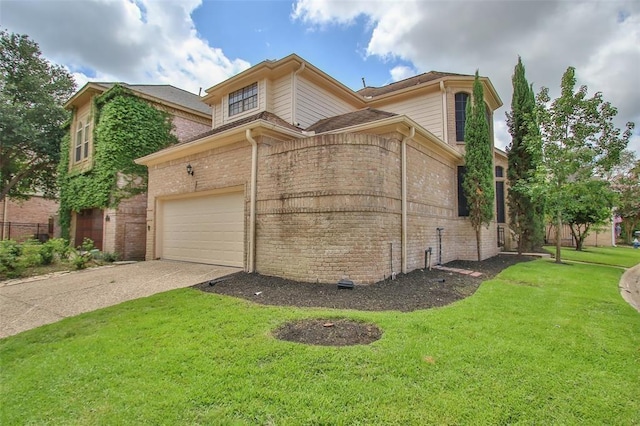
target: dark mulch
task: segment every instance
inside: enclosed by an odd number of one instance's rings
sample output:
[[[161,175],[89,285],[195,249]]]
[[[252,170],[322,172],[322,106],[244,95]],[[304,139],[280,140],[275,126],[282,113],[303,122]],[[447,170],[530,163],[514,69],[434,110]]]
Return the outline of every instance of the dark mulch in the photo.
[[[481,282],[491,278],[507,267],[520,262],[534,260],[531,256],[499,255],[480,262],[456,261],[448,263],[446,267],[466,269],[481,272],[482,276],[477,278],[458,273],[435,270],[416,270],[410,273],[398,275],[394,281],[390,279],[370,285],[357,285],[352,289],[339,289],[337,284],[321,284],[305,283],[257,274],[237,273],[218,281],[201,283],[193,287],[203,291],[243,298],[258,303],[268,305],[364,310],[369,311],[396,310],[404,312],[443,306],[472,295],[477,289]],[[371,343],[380,338],[382,333],[375,325],[343,319],[311,319],[287,323],[273,333],[279,339],[309,344],[339,346]]]
[[[390,279],[370,285],[357,285],[352,289],[339,289],[337,284],[325,284],[305,283],[257,274],[236,273],[212,285],[206,282],[193,286],[203,291],[243,298],[258,303],[267,305],[348,309],[371,311],[396,310],[404,312],[443,306],[472,295],[477,289],[481,282],[494,276],[507,267],[520,262],[532,260],[531,256],[499,255],[480,262],[464,261],[454,261],[444,266],[460,268],[481,272],[483,276],[476,278],[461,274],[436,270],[416,270],[407,274],[399,274],[394,281]]]

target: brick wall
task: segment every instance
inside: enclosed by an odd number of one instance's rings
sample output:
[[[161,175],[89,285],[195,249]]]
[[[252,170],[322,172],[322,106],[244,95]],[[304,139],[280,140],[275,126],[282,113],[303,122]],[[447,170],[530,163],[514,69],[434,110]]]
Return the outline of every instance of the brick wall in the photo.
[[[259,138],[256,234],[256,271],[261,274],[281,276],[302,281],[336,282],[345,277],[360,284],[377,282],[401,271],[401,135],[340,134],[316,136],[288,141],[278,141],[263,137]],[[456,165],[449,159],[435,154],[427,147],[411,141],[408,145],[408,204],[407,260],[408,271],[424,266],[424,249],[433,247],[435,264],[438,253],[437,227],[442,227],[442,263],[457,259],[476,259],[475,235],[467,219],[457,217],[456,194]],[[245,262],[248,244],[251,148],[249,142],[244,141],[150,167],[147,212],[147,259],[157,258],[155,229],[158,220],[157,213],[158,200],[206,194],[219,189],[245,186]],[[496,227],[494,223],[489,229],[482,232],[482,258],[497,254]],[[194,176],[186,174],[186,164],[192,164]]]
[[[122,201],[119,205],[117,209],[105,209],[104,214],[105,220],[103,232],[104,232],[103,251],[117,254],[121,260],[141,260],[145,259],[146,249],[146,218],[147,194],[140,194],[131,198]]]
[[[0,202],[0,222],[8,222],[28,224],[47,224],[50,218],[54,217],[57,213],[59,206],[58,201],[46,199],[40,196],[33,196],[29,199],[23,201],[6,198]],[[0,238],[9,238],[21,240],[28,237],[33,237],[37,231],[38,228],[14,226],[10,230],[8,225],[3,226],[5,227],[0,226]],[[40,233],[48,233],[48,228],[45,227]]]
[[[256,270],[267,275],[276,275],[304,281],[336,282],[345,277],[360,283],[373,283],[391,275],[391,245],[395,246],[393,260],[395,272],[400,271],[400,175],[399,142],[377,136],[348,134],[319,136],[261,147],[258,178],[258,201]]]
[[[211,121],[207,122],[197,117],[187,117],[179,115],[173,115],[173,126],[174,124],[173,134],[177,137],[179,141],[184,141],[198,135],[211,130]]]

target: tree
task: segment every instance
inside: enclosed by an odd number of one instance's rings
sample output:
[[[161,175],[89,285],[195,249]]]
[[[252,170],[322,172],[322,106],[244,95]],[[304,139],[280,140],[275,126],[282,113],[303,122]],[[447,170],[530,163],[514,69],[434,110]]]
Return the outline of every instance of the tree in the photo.
[[[518,253],[522,254],[525,251],[534,251],[540,247],[544,238],[544,203],[533,199],[527,191],[522,189],[522,185],[534,176],[542,157],[540,134],[535,111],[536,106],[534,93],[525,76],[525,68],[519,56],[518,63],[515,67],[512,79],[513,91],[511,107],[511,113],[507,112],[507,122],[512,141],[507,150],[508,165],[507,174],[510,189],[508,199],[510,228],[516,235],[518,243]]]
[[[473,101],[467,103],[465,128],[465,154],[464,159],[466,169],[462,185],[469,209],[469,218],[476,235],[478,261],[481,261],[480,244],[480,236],[482,224],[488,226],[493,217],[494,201],[493,156],[493,152],[489,132],[489,128],[485,113],[483,89],[479,79],[478,71],[476,71],[473,89]]]
[[[618,111],[609,102],[605,102],[600,91],[588,99],[586,86],[582,86],[575,92],[576,79],[574,67],[569,67],[562,77],[560,97],[551,102],[547,88],[542,88],[537,98],[537,108],[543,146],[543,158],[539,171],[530,186],[533,194],[546,200],[547,208],[556,222],[556,262],[561,264],[560,241],[559,235],[565,218],[576,198],[575,188],[589,188],[587,182],[601,178],[620,161],[621,154],[626,148],[634,123],[628,123],[624,132],[614,126],[613,120]]]
[[[68,117],[68,112],[63,108],[63,104],[75,90],[75,84],[69,73],[60,66],[52,64],[42,58],[38,45],[26,36],[0,31],[0,201],[7,196],[18,199],[26,199],[36,192],[41,192],[48,196],[55,196],[55,172],[59,157],[60,140],[64,133],[61,126]]]
[[[633,232],[640,226],[640,159],[636,160],[634,153],[630,151],[625,151],[625,160],[621,162],[622,166],[611,178],[613,190],[619,195],[615,207],[615,212],[622,220],[622,224],[624,231],[624,242],[631,243]]]
[[[566,190],[569,196],[567,199],[569,201],[565,207],[563,214],[563,221],[568,224],[573,237],[576,242],[576,250],[582,250],[584,241],[593,226],[602,225],[612,216],[612,209],[614,205],[616,196],[609,186],[608,182],[596,179],[580,182],[572,182],[567,185]]]

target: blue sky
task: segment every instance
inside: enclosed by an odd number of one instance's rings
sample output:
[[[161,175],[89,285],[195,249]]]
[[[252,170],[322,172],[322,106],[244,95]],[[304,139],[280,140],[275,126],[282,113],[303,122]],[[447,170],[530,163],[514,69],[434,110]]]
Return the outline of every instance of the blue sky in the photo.
[[[278,59],[294,52],[354,90],[361,88],[363,76],[369,86],[379,86],[420,73],[433,70],[472,74],[477,70],[490,78],[505,105],[494,114],[496,146],[503,148],[511,141],[506,129],[505,113],[510,107],[512,70],[520,54],[536,93],[543,86],[549,87],[552,96],[558,95],[561,76],[568,66],[575,66],[579,84],[587,84],[590,95],[600,90],[619,110],[617,124],[620,128],[627,120],[639,123],[630,147],[640,152],[640,3],[636,0],[347,0],[300,0],[228,1],[196,0],[0,0],[0,28],[28,35],[39,44],[44,55],[50,60],[68,67],[80,87],[88,81],[124,81],[129,83],[170,84],[195,92],[210,87],[266,59]]]

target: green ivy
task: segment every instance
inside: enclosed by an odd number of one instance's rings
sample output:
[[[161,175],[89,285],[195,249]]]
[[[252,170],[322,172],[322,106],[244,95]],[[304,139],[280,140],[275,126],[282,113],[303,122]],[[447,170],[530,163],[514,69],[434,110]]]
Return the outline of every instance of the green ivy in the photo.
[[[155,152],[177,141],[172,132],[172,121],[169,113],[157,109],[144,100],[136,96],[129,90],[117,84],[95,99],[93,107],[94,121],[93,142],[93,166],[88,172],[68,171],[71,140],[70,132],[61,142],[61,160],[59,168],[60,204],[60,221],[64,236],[68,238],[71,212],[91,208],[115,208],[124,199],[146,192],[147,188],[148,174],[145,166],[137,165],[133,160]]]

